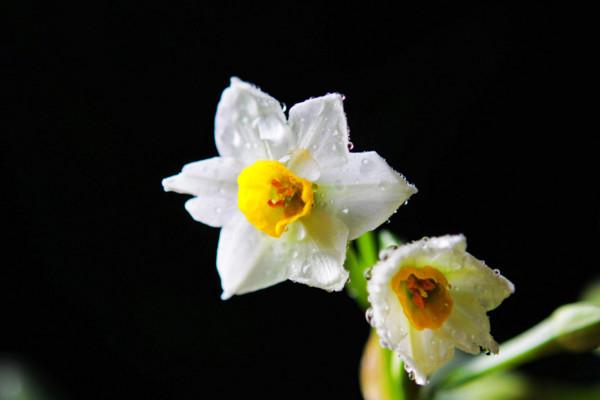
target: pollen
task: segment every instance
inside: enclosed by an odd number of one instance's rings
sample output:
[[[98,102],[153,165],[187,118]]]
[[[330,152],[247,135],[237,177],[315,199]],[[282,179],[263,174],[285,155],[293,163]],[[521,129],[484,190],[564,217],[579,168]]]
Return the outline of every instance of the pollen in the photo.
[[[280,237],[288,225],[302,217],[309,215],[314,204],[313,183],[296,175],[289,170],[281,162],[270,160],[259,160],[244,169],[238,177],[238,206],[240,210],[246,217],[248,221],[258,229],[272,237]]]
[[[437,269],[430,266],[425,266],[420,268],[410,267],[402,267],[394,276],[391,283],[393,291],[401,304],[405,314],[410,322],[417,330],[430,329],[434,330],[440,328],[449,316],[452,310],[453,301],[448,289],[449,286],[446,277]]]

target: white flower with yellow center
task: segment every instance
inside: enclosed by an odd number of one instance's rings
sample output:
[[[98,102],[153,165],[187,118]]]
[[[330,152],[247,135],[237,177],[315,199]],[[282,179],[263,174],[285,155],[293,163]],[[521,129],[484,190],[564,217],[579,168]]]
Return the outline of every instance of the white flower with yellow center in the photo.
[[[278,102],[252,85],[233,78],[230,87],[224,91],[218,106],[215,123],[215,139],[220,156],[188,164],[179,174],[163,180],[164,190],[195,195],[184,205],[194,219],[214,227],[222,227],[217,254],[217,268],[221,278],[224,299],[270,286],[287,279],[331,291],[342,289],[349,273],[343,267],[347,242],[376,227],[385,221],[417,190],[374,152],[350,153],[348,134],[341,94],[330,94],[300,103],[290,108],[288,120]]]
[[[486,312],[495,308],[514,291],[514,286],[496,270],[491,270],[482,262],[466,252],[466,241],[464,236],[456,235],[425,239],[383,251],[379,262],[373,267],[368,285],[369,300],[371,307],[368,311],[368,318],[380,337],[382,345],[395,351],[403,360],[406,368],[418,384],[426,384],[430,375],[453,357],[455,347],[469,353],[478,354],[482,348],[493,353],[498,353],[498,345],[490,334],[490,325]]]

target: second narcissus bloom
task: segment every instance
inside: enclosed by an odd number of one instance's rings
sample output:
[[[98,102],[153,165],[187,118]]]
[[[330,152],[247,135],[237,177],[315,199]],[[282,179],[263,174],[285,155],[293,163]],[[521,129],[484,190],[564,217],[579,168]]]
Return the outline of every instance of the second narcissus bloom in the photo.
[[[221,156],[187,164],[179,174],[163,180],[164,189],[195,196],[184,205],[194,219],[214,227],[222,227],[217,254],[217,268],[221,278],[224,299],[270,286],[287,279],[327,290],[341,290],[349,276],[343,265],[346,254],[347,242],[376,227],[385,221],[417,190],[374,152],[353,153],[348,150],[350,145],[341,94],[332,94],[308,100],[291,107],[288,119],[279,102],[252,85],[233,78],[230,86],[223,93],[217,109],[215,124],[215,141]]]
[[[469,353],[478,354],[482,348],[493,353],[498,353],[498,346],[490,333],[490,324],[486,312],[495,308],[514,291],[514,286],[496,270],[490,269],[481,261],[466,252],[466,241],[463,235],[454,235],[421,240],[382,252],[381,260],[373,267],[368,285],[370,308],[368,312],[368,318],[380,337],[382,345],[395,351],[403,360],[406,368],[418,384],[426,384],[430,375],[453,357],[455,347]]]

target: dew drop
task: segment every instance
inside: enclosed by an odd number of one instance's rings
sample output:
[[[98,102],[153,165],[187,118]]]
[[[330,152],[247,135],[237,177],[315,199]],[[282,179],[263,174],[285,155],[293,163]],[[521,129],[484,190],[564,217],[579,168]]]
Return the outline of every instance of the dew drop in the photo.
[[[372,169],[373,168],[372,163],[370,160],[365,158],[361,160],[361,164],[359,170],[360,173],[365,174],[369,173]]]
[[[301,241],[302,239],[303,241],[306,236],[306,230],[303,224],[301,223],[299,223],[297,228],[296,231],[296,236],[297,240]]]
[[[374,312],[372,308],[368,308],[365,313],[365,317],[367,322],[372,325],[373,315],[374,317]]]
[[[379,256],[379,260],[383,261],[387,260],[392,253],[399,247],[395,245],[392,245],[380,251]]]
[[[387,186],[388,185],[384,182],[380,182],[378,185],[378,189],[381,191],[385,191]]]
[[[499,269],[494,269],[493,272],[496,276],[500,276],[501,273]]]
[[[295,249],[292,253],[292,258],[298,258],[299,254],[300,253],[296,250]]]
[[[344,208],[340,211],[344,214],[348,214],[349,213],[349,209],[348,208]]]
[[[310,264],[304,264],[302,267],[302,273],[307,273],[310,268]]]
[[[354,146],[355,145],[351,142],[348,142],[347,147],[349,151],[353,150]]]
[[[282,112],[286,112],[287,108],[287,105],[285,103],[281,103],[282,111]]]
[[[364,276],[366,280],[370,280],[372,277],[372,268],[369,268],[364,271]]]

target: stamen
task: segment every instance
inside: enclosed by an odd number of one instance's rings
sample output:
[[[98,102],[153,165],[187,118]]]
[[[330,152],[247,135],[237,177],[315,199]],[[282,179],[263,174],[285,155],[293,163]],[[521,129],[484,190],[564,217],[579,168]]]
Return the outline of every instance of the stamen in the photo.
[[[411,267],[403,267],[399,271],[393,278],[391,284],[394,291],[403,308],[406,315],[415,328],[419,330],[427,328],[432,329],[438,329],[448,317],[452,308],[452,299],[448,291],[448,283],[444,275],[438,269],[428,266],[419,268]]]

